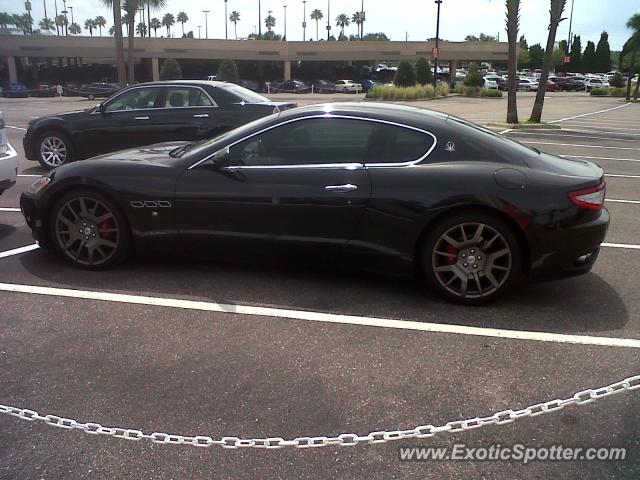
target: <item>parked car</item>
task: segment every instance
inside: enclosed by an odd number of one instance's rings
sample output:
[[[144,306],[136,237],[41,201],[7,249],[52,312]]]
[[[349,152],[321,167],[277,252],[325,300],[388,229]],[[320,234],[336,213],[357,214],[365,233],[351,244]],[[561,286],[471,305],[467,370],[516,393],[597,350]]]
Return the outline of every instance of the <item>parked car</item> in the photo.
[[[18,157],[17,153],[8,142],[3,112],[0,112],[0,194],[1,194],[16,183],[18,164]]]
[[[79,95],[85,97],[90,100],[97,98],[106,98],[110,97],[121,89],[120,85],[113,83],[93,83],[81,86],[79,91]]]
[[[39,161],[44,168],[51,169],[64,163],[126,148],[147,145],[161,141],[184,140],[189,141],[206,139],[243,124],[278,111],[296,107],[294,102],[273,102],[263,96],[232,83],[195,80],[142,83],[125,89],[95,107],[80,111],[47,115],[31,121],[23,140],[26,159]]]
[[[534,279],[548,279],[587,273],[595,263],[609,224],[603,170],[589,161],[576,162],[542,153],[464,120],[408,106],[338,102],[306,106],[261,119],[205,142],[190,144],[160,144],[144,149],[126,150],[90,161],[65,165],[52,174],[41,177],[21,197],[20,206],[37,242],[79,268],[95,270],[117,266],[132,252],[147,255],[179,252],[185,255],[233,258],[234,252],[246,261],[251,252],[260,251],[260,257],[301,254],[320,263],[327,261],[321,250],[334,258],[357,258],[384,271],[414,275],[418,270],[434,291],[457,303],[475,304],[497,299],[524,274]]]
[[[31,96],[36,97],[54,97],[56,94],[56,87],[52,85],[44,83],[42,83],[34,86],[30,93]]]
[[[272,88],[272,92],[281,93],[307,93],[311,92],[311,87],[305,84],[304,82],[296,80],[287,80],[280,84],[276,87]]]
[[[358,93],[362,91],[362,86],[358,83],[351,80],[339,80],[335,82],[334,87],[335,91],[339,92],[348,93]]]
[[[517,86],[517,90],[532,91],[537,91],[539,85],[537,81],[531,79],[525,78],[519,78]]]
[[[20,83],[10,83],[3,87],[2,96],[6,98],[28,98],[28,89],[24,84]]]

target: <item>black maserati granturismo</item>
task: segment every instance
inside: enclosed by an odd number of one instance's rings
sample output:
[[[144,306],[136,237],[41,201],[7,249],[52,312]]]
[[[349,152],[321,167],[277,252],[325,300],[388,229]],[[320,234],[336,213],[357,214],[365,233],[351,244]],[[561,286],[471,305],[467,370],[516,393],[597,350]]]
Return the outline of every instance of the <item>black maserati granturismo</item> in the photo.
[[[522,273],[532,279],[549,279],[586,273],[592,268],[607,230],[610,216],[604,207],[605,187],[603,171],[593,163],[559,158],[522,145],[459,118],[413,107],[367,103],[318,104],[277,113],[205,141],[190,143],[167,143],[119,152],[65,165],[36,180],[21,198],[21,209],[39,245],[55,251],[78,267],[97,270],[115,266],[133,252],[146,255],[225,253],[244,257],[246,252],[305,252],[308,258],[354,258],[369,269],[422,274],[430,286],[452,301],[470,304],[485,302],[505,292]]]

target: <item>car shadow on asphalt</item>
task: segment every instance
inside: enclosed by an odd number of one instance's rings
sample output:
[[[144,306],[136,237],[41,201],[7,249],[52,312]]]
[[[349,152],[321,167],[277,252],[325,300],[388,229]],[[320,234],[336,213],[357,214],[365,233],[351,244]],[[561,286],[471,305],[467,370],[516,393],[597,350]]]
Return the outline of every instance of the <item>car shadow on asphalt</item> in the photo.
[[[545,283],[521,282],[503,297],[490,304],[478,307],[467,307],[448,303],[431,291],[421,280],[341,269],[265,264],[252,264],[174,259],[134,259],[112,270],[96,272],[79,270],[47,252],[37,251],[22,255],[12,269],[9,263],[4,263],[0,281],[67,288],[108,291],[117,293],[179,298],[229,304],[254,305],[342,314],[473,326],[568,333],[581,333],[622,330],[628,321],[629,316],[625,303],[604,279],[593,273],[573,278]]]

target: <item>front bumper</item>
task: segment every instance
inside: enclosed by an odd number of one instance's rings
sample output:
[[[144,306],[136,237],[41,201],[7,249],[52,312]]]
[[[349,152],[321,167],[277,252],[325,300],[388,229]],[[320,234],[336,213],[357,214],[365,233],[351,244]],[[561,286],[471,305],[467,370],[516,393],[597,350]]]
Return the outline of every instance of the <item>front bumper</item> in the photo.
[[[540,245],[540,252],[532,263],[530,271],[530,278],[535,281],[569,277],[588,273],[592,268],[599,255],[600,247],[605,238],[609,224],[610,218],[608,211],[605,207],[597,218],[586,223],[559,229],[554,232],[546,232],[544,241]]]

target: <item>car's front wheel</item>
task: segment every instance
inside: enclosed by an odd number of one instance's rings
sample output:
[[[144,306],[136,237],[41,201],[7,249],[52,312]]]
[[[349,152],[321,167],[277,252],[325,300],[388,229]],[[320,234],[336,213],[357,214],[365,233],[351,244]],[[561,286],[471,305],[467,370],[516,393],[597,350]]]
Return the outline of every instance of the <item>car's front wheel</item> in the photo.
[[[45,131],[38,136],[37,144],[38,160],[41,166],[47,170],[55,168],[71,160],[73,155],[73,147],[67,135],[58,131]]]
[[[478,304],[490,301],[501,295],[513,284],[521,269],[521,251],[518,241],[509,225],[497,216],[483,213],[456,214],[432,228],[423,245],[422,258],[423,272],[429,284],[448,300],[463,304]]]
[[[131,237],[126,219],[116,204],[100,193],[89,190],[77,190],[66,194],[56,202],[52,210],[49,224],[50,230],[50,238],[56,249],[67,260],[80,268],[94,270],[110,268],[120,263],[129,255],[131,247]]]

